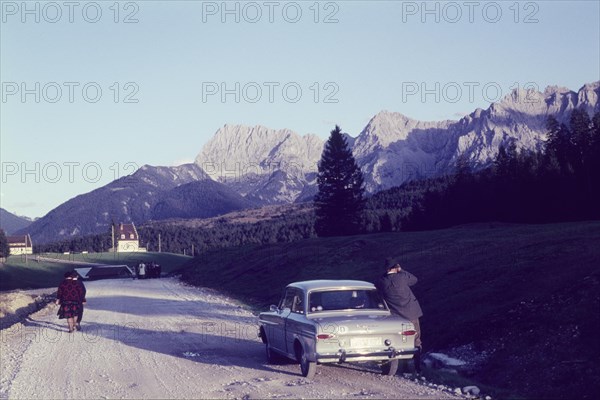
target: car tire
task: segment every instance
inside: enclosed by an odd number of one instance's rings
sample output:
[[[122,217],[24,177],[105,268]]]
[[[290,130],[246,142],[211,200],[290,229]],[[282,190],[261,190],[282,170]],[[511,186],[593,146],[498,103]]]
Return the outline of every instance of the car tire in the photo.
[[[391,376],[395,375],[398,369],[399,364],[399,360],[398,359],[394,359],[389,361],[384,362],[381,366],[382,374],[387,376]]]
[[[307,379],[312,380],[316,373],[317,363],[309,361],[306,353],[303,348],[300,348],[300,353],[298,357],[298,362],[299,360],[302,375]]]

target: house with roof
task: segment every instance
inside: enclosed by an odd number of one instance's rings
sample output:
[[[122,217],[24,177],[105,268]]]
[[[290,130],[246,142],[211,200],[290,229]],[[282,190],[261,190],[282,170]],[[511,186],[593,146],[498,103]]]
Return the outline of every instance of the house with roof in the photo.
[[[134,223],[121,223],[113,225],[113,230],[114,238],[116,242],[116,246],[110,249],[111,252],[146,252],[146,248],[139,246],[139,236],[136,228]]]
[[[31,238],[29,234],[24,235],[12,236],[6,236],[10,252],[9,255],[14,255],[33,254],[33,247]]]

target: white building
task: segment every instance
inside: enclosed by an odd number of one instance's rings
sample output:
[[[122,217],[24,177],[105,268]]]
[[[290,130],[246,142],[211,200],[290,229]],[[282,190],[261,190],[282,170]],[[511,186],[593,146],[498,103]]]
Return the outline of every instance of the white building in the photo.
[[[9,247],[10,251],[10,255],[33,254],[33,247],[30,235],[26,234],[27,235],[13,236],[7,236],[7,240]]]
[[[129,224],[120,223],[119,225],[114,225],[113,227],[114,237],[117,243],[116,248],[116,252],[146,252],[146,248],[139,246],[139,236],[136,228],[133,223]],[[111,248],[110,251],[115,253],[115,248]]]

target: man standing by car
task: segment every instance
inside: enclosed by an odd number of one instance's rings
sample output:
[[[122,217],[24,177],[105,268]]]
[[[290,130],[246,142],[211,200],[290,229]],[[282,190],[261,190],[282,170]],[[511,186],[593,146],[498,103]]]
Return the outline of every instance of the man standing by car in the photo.
[[[419,319],[423,314],[422,310],[410,287],[417,283],[417,278],[410,273],[402,269],[398,261],[392,258],[385,259],[385,273],[376,284],[376,286],[393,314],[399,315],[409,320],[413,323],[416,332],[415,341],[415,346],[420,350],[414,355],[415,373],[421,373],[420,361],[422,345],[421,340],[421,333]]]

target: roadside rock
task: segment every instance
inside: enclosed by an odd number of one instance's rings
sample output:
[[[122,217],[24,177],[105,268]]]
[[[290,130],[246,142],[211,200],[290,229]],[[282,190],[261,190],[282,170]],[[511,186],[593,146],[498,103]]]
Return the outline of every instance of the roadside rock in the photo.
[[[462,388],[462,391],[463,393],[468,395],[479,396],[480,392],[480,389],[476,386],[466,386]]]

